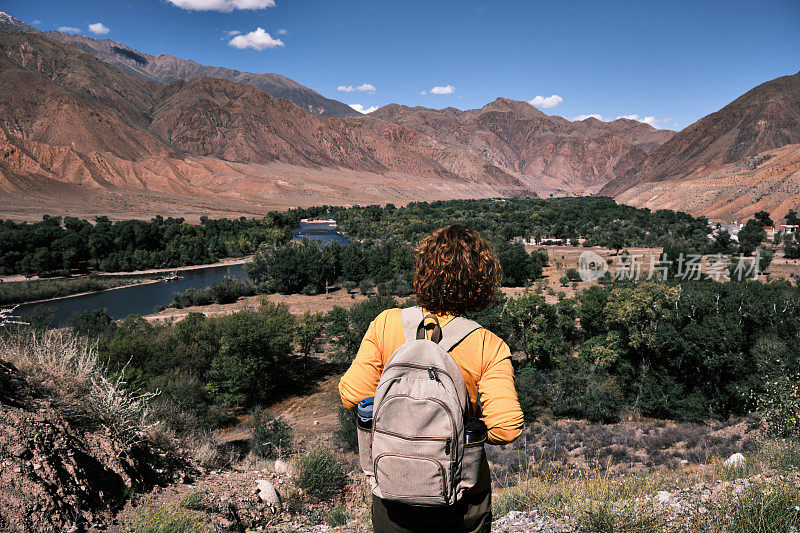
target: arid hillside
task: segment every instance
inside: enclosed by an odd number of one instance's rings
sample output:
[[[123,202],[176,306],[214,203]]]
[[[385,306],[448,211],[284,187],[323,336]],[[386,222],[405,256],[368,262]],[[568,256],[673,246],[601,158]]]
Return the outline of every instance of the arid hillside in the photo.
[[[359,113],[346,104],[323,96],[317,92],[291,79],[276,73],[249,73],[223,67],[208,66],[167,54],[152,55],[141,52],[118,42],[108,39],[99,39],[50,30],[46,35],[78,47],[105,62],[126,72],[145,79],[163,84],[169,84],[176,81],[206,77],[248,84],[263,90],[272,96],[289,100],[314,114],[334,117],[357,116]]]
[[[726,185],[737,184],[725,193],[716,188],[720,182],[706,184],[707,188],[714,186],[715,193],[708,190],[708,194],[727,195],[727,201],[737,203],[745,198],[737,192],[751,189],[756,184],[749,180],[754,176],[749,158],[787,145],[800,143],[800,73],[781,77],[759,85],[720,110],[705,117],[683,130],[650,155],[637,167],[610,182],[600,192],[620,198],[632,198],[639,193],[623,193],[637,186],[669,181],[668,188],[675,189],[671,196],[685,198],[687,205],[694,205],[694,194],[690,192],[693,183],[705,176],[727,176]],[[789,197],[774,190],[774,196],[766,201],[775,206],[789,201]],[[694,214],[706,214],[706,211],[698,211],[686,208]],[[788,179],[792,172],[781,175]],[[638,187],[639,192],[647,187]],[[738,212],[735,207],[730,212]]]
[[[200,77],[208,77],[249,84],[261,89],[275,97],[288,99],[315,114],[335,117],[356,116],[360,114],[345,103],[332,99],[326,98],[317,92],[287,77],[274,73],[250,73],[227,68],[202,65],[194,61],[180,58],[167,54],[152,55],[138,51],[126,45],[110,39],[100,39],[59,31],[42,32],[50,37],[68,43],[127,73],[161,84],[167,84],[180,80],[188,80]],[[38,29],[0,11],[0,33],[15,32],[33,32],[40,33]]]
[[[375,111],[370,116],[406,126],[434,138],[454,154],[477,155],[518,178],[539,195],[587,194],[596,192],[610,180],[640,165],[649,153],[673,136],[674,132],[667,130],[659,130],[637,121],[620,119],[607,123],[593,118],[573,122],[561,117],[546,115],[528,103],[504,98],[499,98],[479,109],[464,111],[452,108],[439,110],[390,104]]]
[[[405,127],[369,117],[353,120],[320,117],[252,86],[210,78],[180,81],[164,86],[125,73],[72,46],[36,33],[7,33],[0,36],[0,195],[3,216],[38,219],[43,211],[86,215],[108,213],[120,216],[146,216],[154,211],[179,214],[216,213],[256,214],[272,208],[327,203],[405,203],[412,200],[519,195],[529,195],[531,190],[514,176],[472,154],[453,154],[428,136]]]
[[[688,177],[638,184],[618,194],[615,198],[621,203],[654,209],[673,209],[706,216],[714,220],[742,220],[752,217],[756,212],[764,210],[772,214],[773,219],[780,220],[792,209],[797,209],[800,204],[800,145],[792,144],[705,171],[697,171]]]

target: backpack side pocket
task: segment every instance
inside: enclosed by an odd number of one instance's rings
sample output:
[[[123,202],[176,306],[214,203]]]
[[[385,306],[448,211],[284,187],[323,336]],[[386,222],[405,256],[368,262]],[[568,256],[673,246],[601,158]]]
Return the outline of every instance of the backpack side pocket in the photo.
[[[484,446],[486,439],[480,441],[462,444],[464,448],[460,481],[458,488],[460,495],[477,485],[481,480],[481,475],[486,459],[485,450]]]
[[[363,428],[356,423],[357,429],[358,444],[360,463],[361,467],[367,475],[373,475],[372,443],[372,432],[368,429]]]

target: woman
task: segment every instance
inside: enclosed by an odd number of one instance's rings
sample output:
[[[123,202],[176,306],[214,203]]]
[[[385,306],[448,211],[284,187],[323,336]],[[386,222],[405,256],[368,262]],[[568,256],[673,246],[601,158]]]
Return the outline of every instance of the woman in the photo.
[[[426,314],[434,314],[442,327],[455,317],[488,307],[499,285],[501,266],[492,246],[473,229],[457,225],[451,225],[438,230],[424,239],[416,251],[413,287],[418,303]],[[504,341],[486,329],[481,328],[472,332],[450,352],[464,378],[470,402],[476,413],[479,399],[488,433],[488,443],[505,444],[517,439],[523,429],[523,417],[516,394],[510,350]],[[481,480],[467,496],[449,507],[415,507],[373,496],[372,511],[374,531],[382,533],[430,531],[489,532],[491,523],[491,481],[487,465]],[[405,341],[400,309],[391,309],[383,312],[371,323],[353,363],[338,385],[344,407],[354,410],[360,400],[374,395],[384,367],[390,357]],[[428,339],[433,332],[435,322],[433,318],[425,323]]]

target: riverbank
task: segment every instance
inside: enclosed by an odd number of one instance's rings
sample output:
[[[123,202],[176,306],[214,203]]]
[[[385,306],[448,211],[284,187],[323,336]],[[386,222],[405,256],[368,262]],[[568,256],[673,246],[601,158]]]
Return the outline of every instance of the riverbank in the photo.
[[[20,274],[0,276],[0,282],[7,283],[13,283],[27,281],[71,279],[77,279],[86,278],[93,275],[100,276],[131,276],[168,273],[176,271],[185,271],[222,266],[226,266],[243,264],[253,258],[252,254],[237,258],[226,258],[213,263],[175,267],[169,267],[130,271],[100,272],[94,272],[90,274],[71,277],[58,276],[54,277],[43,278],[39,276],[27,276]]]
[[[247,262],[252,256],[220,260],[216,263],[169,268],[162,268],[122,272],[98,272],[86,275],[66,277],[40,278],[36,276],[29,278],[17,275],[4,277],[0,283],[0,305],[37,304],[88,295],[117,289],[151,284],[161,282],[164,274],[197,270],[218,267],[241,265]]]
[[[154,283],[158,283],[162,279],[147,275],[104,277],[91,275],[71,278],[39,279],[0,283],[0,305],[16,305],[44,303],[118,289]]]
[[[108,272],[98,273],[98,275],[107,276],[144,275],[151,274],[160,274],[174,272],[186,271],[225,266],[240,265],[245,263],[252,259],[252,254],[238,258],[230,258],[222,259],[214,263],[166,268],[160,268],[123,272]]]

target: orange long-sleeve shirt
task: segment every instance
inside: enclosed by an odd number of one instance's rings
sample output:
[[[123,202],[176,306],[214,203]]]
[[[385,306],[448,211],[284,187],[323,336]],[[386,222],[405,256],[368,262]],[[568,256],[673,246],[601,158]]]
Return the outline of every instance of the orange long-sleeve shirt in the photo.
[[[523,428],[523,418],[514,384],[514,374],[509,347],[501,338],[482,327],[470,334],[450,352],[464,378],[470,401],[475,407],[479,394],[482,404],[483,418],[488,430],[488,441],[494,444],[503,444],[511,442],[519,436]],[[390,356],[405,342],[400,309],[391,309],[383,312],[371,323],[352,364],[340,381],[339,390],[343,405],[349,409],[354,409],[359,401],[375,394],[383,368]],[[453,316],[438,316],[439,322],[443,327]]]

